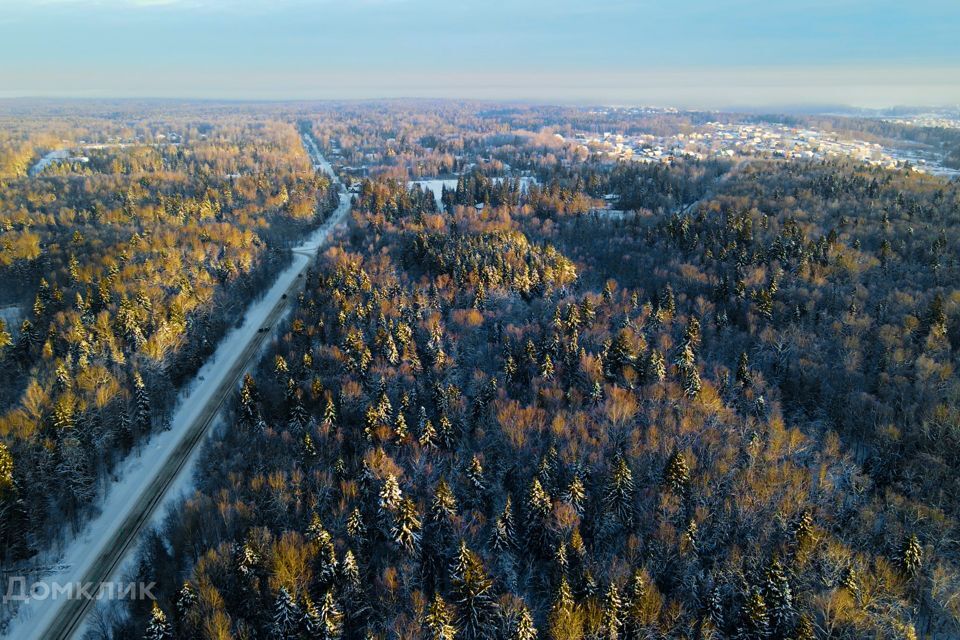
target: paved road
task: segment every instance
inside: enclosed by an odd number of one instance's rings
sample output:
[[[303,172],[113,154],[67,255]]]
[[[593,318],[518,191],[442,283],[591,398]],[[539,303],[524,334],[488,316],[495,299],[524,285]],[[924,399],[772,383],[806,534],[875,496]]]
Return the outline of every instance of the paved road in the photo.
[[[243,374],[256,363],[262,345],[272,334],[273,330],[256,331],[243,347],[240,356],[224,373],[218,384],[158,473],[144,482],[142,491],[133,506],[125,513],[116,515],[117,525],[83,576],[78,578],[81,583],[98,585],[114,577],[129,552],[134,549],[140,534],[148,525],[174,483],[182,473],[189,472],[185,467],[192,454],[218,416],[225,402],[233,395]],[[287,290],[272,287],[269,293],[275,300],[263,326],[274,328],[290,308],[304,282],[303,276],[312,263],[312,259],[326,242],[332,229],[346,218],[350,209],[350,198],[341,187],[341,203],[322,227],[312,234],[304,244],[294,250],[299,257],[295,259],[296,274]],[[48,640],[65,640],[74,636],[83,626],[84,620],[97,601],[89,598],[50,601],[49,605],[57,609],[53,614],[39,616],[26,637]],[[316,165],[328,167],[312,140],[305,138],[305,144]]]

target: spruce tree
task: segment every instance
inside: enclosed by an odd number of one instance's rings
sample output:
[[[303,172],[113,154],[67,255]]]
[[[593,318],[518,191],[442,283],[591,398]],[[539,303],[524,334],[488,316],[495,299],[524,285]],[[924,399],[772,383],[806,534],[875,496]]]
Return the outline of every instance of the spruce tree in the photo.
[[[338,604],[335,599],[332,591],[327,591],[319,609],[318,621],[320,628],[319,634],[315,637],[321,640],[340,640],[343,632],[343,614]]]
[[[576,624],[577,608],[569,583],[565,577],[561,577],[553,603],[549,613],[550,633],[552,637],[580,637],[580,631]]]
[[[812,513],[809,509],[803,509],[797,515],[790,524],[790,534],[791,542],[798,553],[804,552],[814,541],[814,525]]]
[[[615,459],[604,497],[604,506],[610,516],[621,525],[629,527],[633,521],[634,513],[634,506],[633,501],[634,491],[633,474],[622,455],[618,455]]]
[[[337,416],[336,408],[332,396],[328,395],[326,399],[325,407],[323,415],[322,423],[328,426],[333,426],[336,424]]]
[[[302,617],[299,608],[294,601],[286,587],[281,587],[277,595],[274,606],[271,630],[271,636],[277,640],[291,640],[296,637],[296,630]]]
[[[456,629],[453,625],[453,616],[447,604],[439,593],[435,593],[433,599],[428,607],[424,621],[425,637],[429,640],[454,640],[456,636]]]
[[[390,473],[384,480],[383,484],[380,491],[378,508],[381,519],[387,527],[392,520],[392,516],[398,509],[403,498],[401,490],[395,476]]]
[[[790,640],[816,640],[817,636],[813,623],[807,614],[801,614],[790,637]]]
[[[166,615],[155,600],[152,606],[151,617],[144,636],[144,640],[172,640],[174,636],[172,626],[168,621]]]
[[[679,450],[675,449],[668,460],[664,472],[664,482],[674,492],[681,496],[685,496],[689,488],[690,477],[689,476],[689,470],[684,456]]]
[[[537,636],[537,630],[535,626],[533,617],[529,609],[525,605],[520,605],[517,611],[514,612],[509,623],[509,628],[505,636],[506,640],[536,640]]]
[[[348,516],[346,526],[347,533],[353,540],[359,544],[363,544],[367,539],[367,528],[362,514],[359,508],[354,508]]]
[[[585,487],[579,471],[574,473],[571,481],[565,494],[565,499],[574,509],[581,517],[583,514],[587,496]]]
[[[307,638],[320,638],[323,632],[323,624],[319,610],[311,599],[307,596],[302,607],[303,611],[302,617],[300,621],[300,626]]]
[[[766,601],[759,589],[753,588],[747,598],[741,613],[741,623],[737,637],[742,640],[762,640],[769,637],[769,613]]]
[[[539,553],[546,551],[549,545],[547,543],[548,538],[547,523],[552,510],[552,502],[550,497],[543,488],[538,478],[534,477],[529,490],[526,508],[526,539],[532,550]]]
[[[631,579],[628,586],[623,618],[624,628],[628,638],[643,638],[643,630],[646,623],[647,611],[648,582],[645,573],[641,570],[636,570]]]
[[[12,337],[8,330],[6,323],[1,317],[0,320],[0,359],[2,359],[6,350],[13,342]]]
[[[152,413],[150,396],[142,377],[139,372],[134,372],[135,419],[134,423],[139,435],[147,434],[151,431],[152,421]]]
[[[615,583],[611,583],[605,596],[603,605],[602,620],[603,638],[606,640],[618,640],[621,636],[621,631],[622,623],[621,616],[622,602],[617,588]]]
[[[16,558],[26,547],[24,539],[24,530],[27,519],[27,512],[15,474],[13,457],[5,443],[0,440],[0,538],[1,548],[9,552]],[[6,554],[0,553],[0,558]]]
[[[503,509],[496,519],[494,525],[491,544],[493,549],[500,552],[513,551],[517,549],[517,544],[513,513],[511,496],[508,495]]]
[[[185,581],[179,591],[176,603],[177,614],[181,619],[198,603],[198,597],[195,589],[190,582]]]
[[[458,611],[459,637],[465,640],[485,640],[493,638],[495,632],[498,610],[492,589],[493,583],[486,571],[480,558],[466,547],[462,540],[460,550],[451,573],[454,600]]]
[[[481,507],[484,503],[485,495],[487,488],[482,464],[478,455],[474,454],[471,459],[466,471],[466,482],[468,490],[470,504],[477,507]]]
[[[257,412],[256,403],[258,399],[258,395],[255,382],[252,376],[248,373],[244,377],[240,393],[240,419],[243,424],[249,425],[253,425],[256,420]]]
[[[710,591],[708,598],[707,607],[709,620],[716,629],[723,630],[726,623],[725,606],[723,597],[723,593],[719,584],[715,584]]]
[[[649,351],[644,373],[646,381],[653,382],[662,382],[666,376],[666,361],[662,353],[658,350],[654,348]]]
[[[750,373],[748,356],[746,352],[741,352],[736,372],[736,381],[742,385],[747,385],[750,381]]]
[[[409,554],[415,553],[419,547],[421,523],[418,516],[416,505],[411,498],[404,497],[400,502],[391,527],[391,535],[394,542]]]
[[[316,549],[316,553],[314,557],[314,579],[321,589],[329,587],[337,576],[338,565],[332,537],[322,524],[318,514],[314,512],[309,526],[306,532],[306,538],[312,542]]]
[[[903,539],[897,559],[900,567],[904,574],[911,578],[916,576],[919,572],[923,561],[923,549],[916,535],[910,534]]]
[[[425,584],[428,588],[433,587],[444,574],[444,570],[450,561],[449,553],[452,548],[455,534],[453,520],[457,514],[457,507],[455,498],[446,481],[442,478],[437,485],[424,526],[424,550],[422,557]]]
[[[792,626],[795,615],[793,592],[785,568],[778,559],[774,558],[768,567],[764,576],[763,593],[768,609],[771,630],[782,635]]]

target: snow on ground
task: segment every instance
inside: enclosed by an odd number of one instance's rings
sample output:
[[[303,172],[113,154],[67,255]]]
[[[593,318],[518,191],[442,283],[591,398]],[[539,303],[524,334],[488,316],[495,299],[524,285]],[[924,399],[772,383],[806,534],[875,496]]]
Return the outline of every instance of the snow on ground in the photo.
[[[411,188],[415,185],[419,185],[422,188],[428,189],[432,191],[434,195],[438,209],[442,209],[442,203],[441,199],[444,186],[449,190],[456,189],[458,179],[427,179],[422,180],[411,181],[407,183],[407,189]]]
[[[163,468],[171,454],[187,434],[189,427],[203,411],[225,373],[235,365],[246,344],[253,340],[272,310],[325,241],[332,228],[344,218],[349,208],[349,196],[341,191],[341,204],[328,221],[313,232],[295,248],[291,265],[281,273],[268,291],[248,307],[241,326],[230,331],[221,341],[214,353],[181,392],[169,430],[153,434],[138,453],[131,454],[116,470],[117,481],[109,487],[102,501],[100,514],[89,521],[56,559],[58,570],[42,577],[42,582],[48,585],[78,583],[87,574],[98,555],[112,542],[116,529],[132,510],[151,479]],[[22,602],[6,633],[6,637],[19,640],[43,640],[42,634],[57,614],[63,598],[51,597],[43,600],[29,600]],[[152,524],[159,523],[168,509],[193,488],[193,473],[201,446],[197,446],[155,511]],[[119,581],[126,574],[135,558],[138,545],[134,545],[111,579]],[[209,437],[215,428],[205,433],[204,440]],[[316,152],[322,164],[330,165]]]
[[[35,176],[42,172],[44,169],[55,161],[62,160],[68,158],[69,152],[65,149],[52,150],[46,154],[36,163],[30,168],[29,173],[30,176]]]
[[[455,190],[459,179],[453,179],[425,179],[408,181],[407,188],[411,188],[415,185],[419,185],[422,188],[428,189],[433,192],[437,204],[438,210],[443,208],[441,199],[444,186],[449,190]],[[519,178],[522,190],[526,190],[530,184],[536,184],[536,178],[527,176]],[[494,177],[492,182],[499,183],[503,178],[501,177]]]
[[[15,337],[18,332],[23,316],[23,308],[19,305],[14,304],[0,307],[0,320],[3,320],[9,332]]]
[[[336,175],[330,163],[322,156],[314,139],[310,136],[303,136],[303,139],[309,154],[314,162],[314,169],[318,169],[322,170],[336,180]]]

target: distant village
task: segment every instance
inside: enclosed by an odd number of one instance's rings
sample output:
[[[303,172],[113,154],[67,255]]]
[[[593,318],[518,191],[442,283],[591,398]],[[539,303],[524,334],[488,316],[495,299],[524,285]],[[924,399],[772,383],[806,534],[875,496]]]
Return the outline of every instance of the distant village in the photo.
[[[665,136],[643,134],[630,136],[609,132],[598,134],[576,133],[575,140],[588,152],[606,157],[613,161],[630,161],[654,163],[668,163],[680,158],[704,159],[722,157],[731,158],[812,159],[849,158],[872,165],[888,168],[907,168],[922,172],[937,170],[926,166],[926,161],[913,154],[885,147],[878,143],[841,137],[834,133],[771,123],[731,123],[709,122],[689,132]],[[960,122],[951,120],[949,126],[960,127]]]

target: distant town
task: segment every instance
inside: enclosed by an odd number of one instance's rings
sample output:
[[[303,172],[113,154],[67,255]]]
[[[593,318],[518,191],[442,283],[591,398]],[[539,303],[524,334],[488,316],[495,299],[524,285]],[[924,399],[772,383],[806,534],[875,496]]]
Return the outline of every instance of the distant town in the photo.
[[[692,131],[663,136],[646,134],[634,135],[606,132],[601,134],[579,133],[574,138],[586,151],[616,161],[631,161],[651,163],[668,163],[680,158],[704,159],[722,157],[730,158],[813,159],[848,158],[891,169],[900,168],[941,175],[959,175],[960,171],[943,166],[921,149],[887,147],[879,143],[847,137],[832,132],[772,123],[736,123],[708,122]],[[960,119],[937,117],[918,117],[909,119],[890,119],[891,122],[930,127],[960,128]],[[663,113],[676,113],[675,109],[664,109]]]

